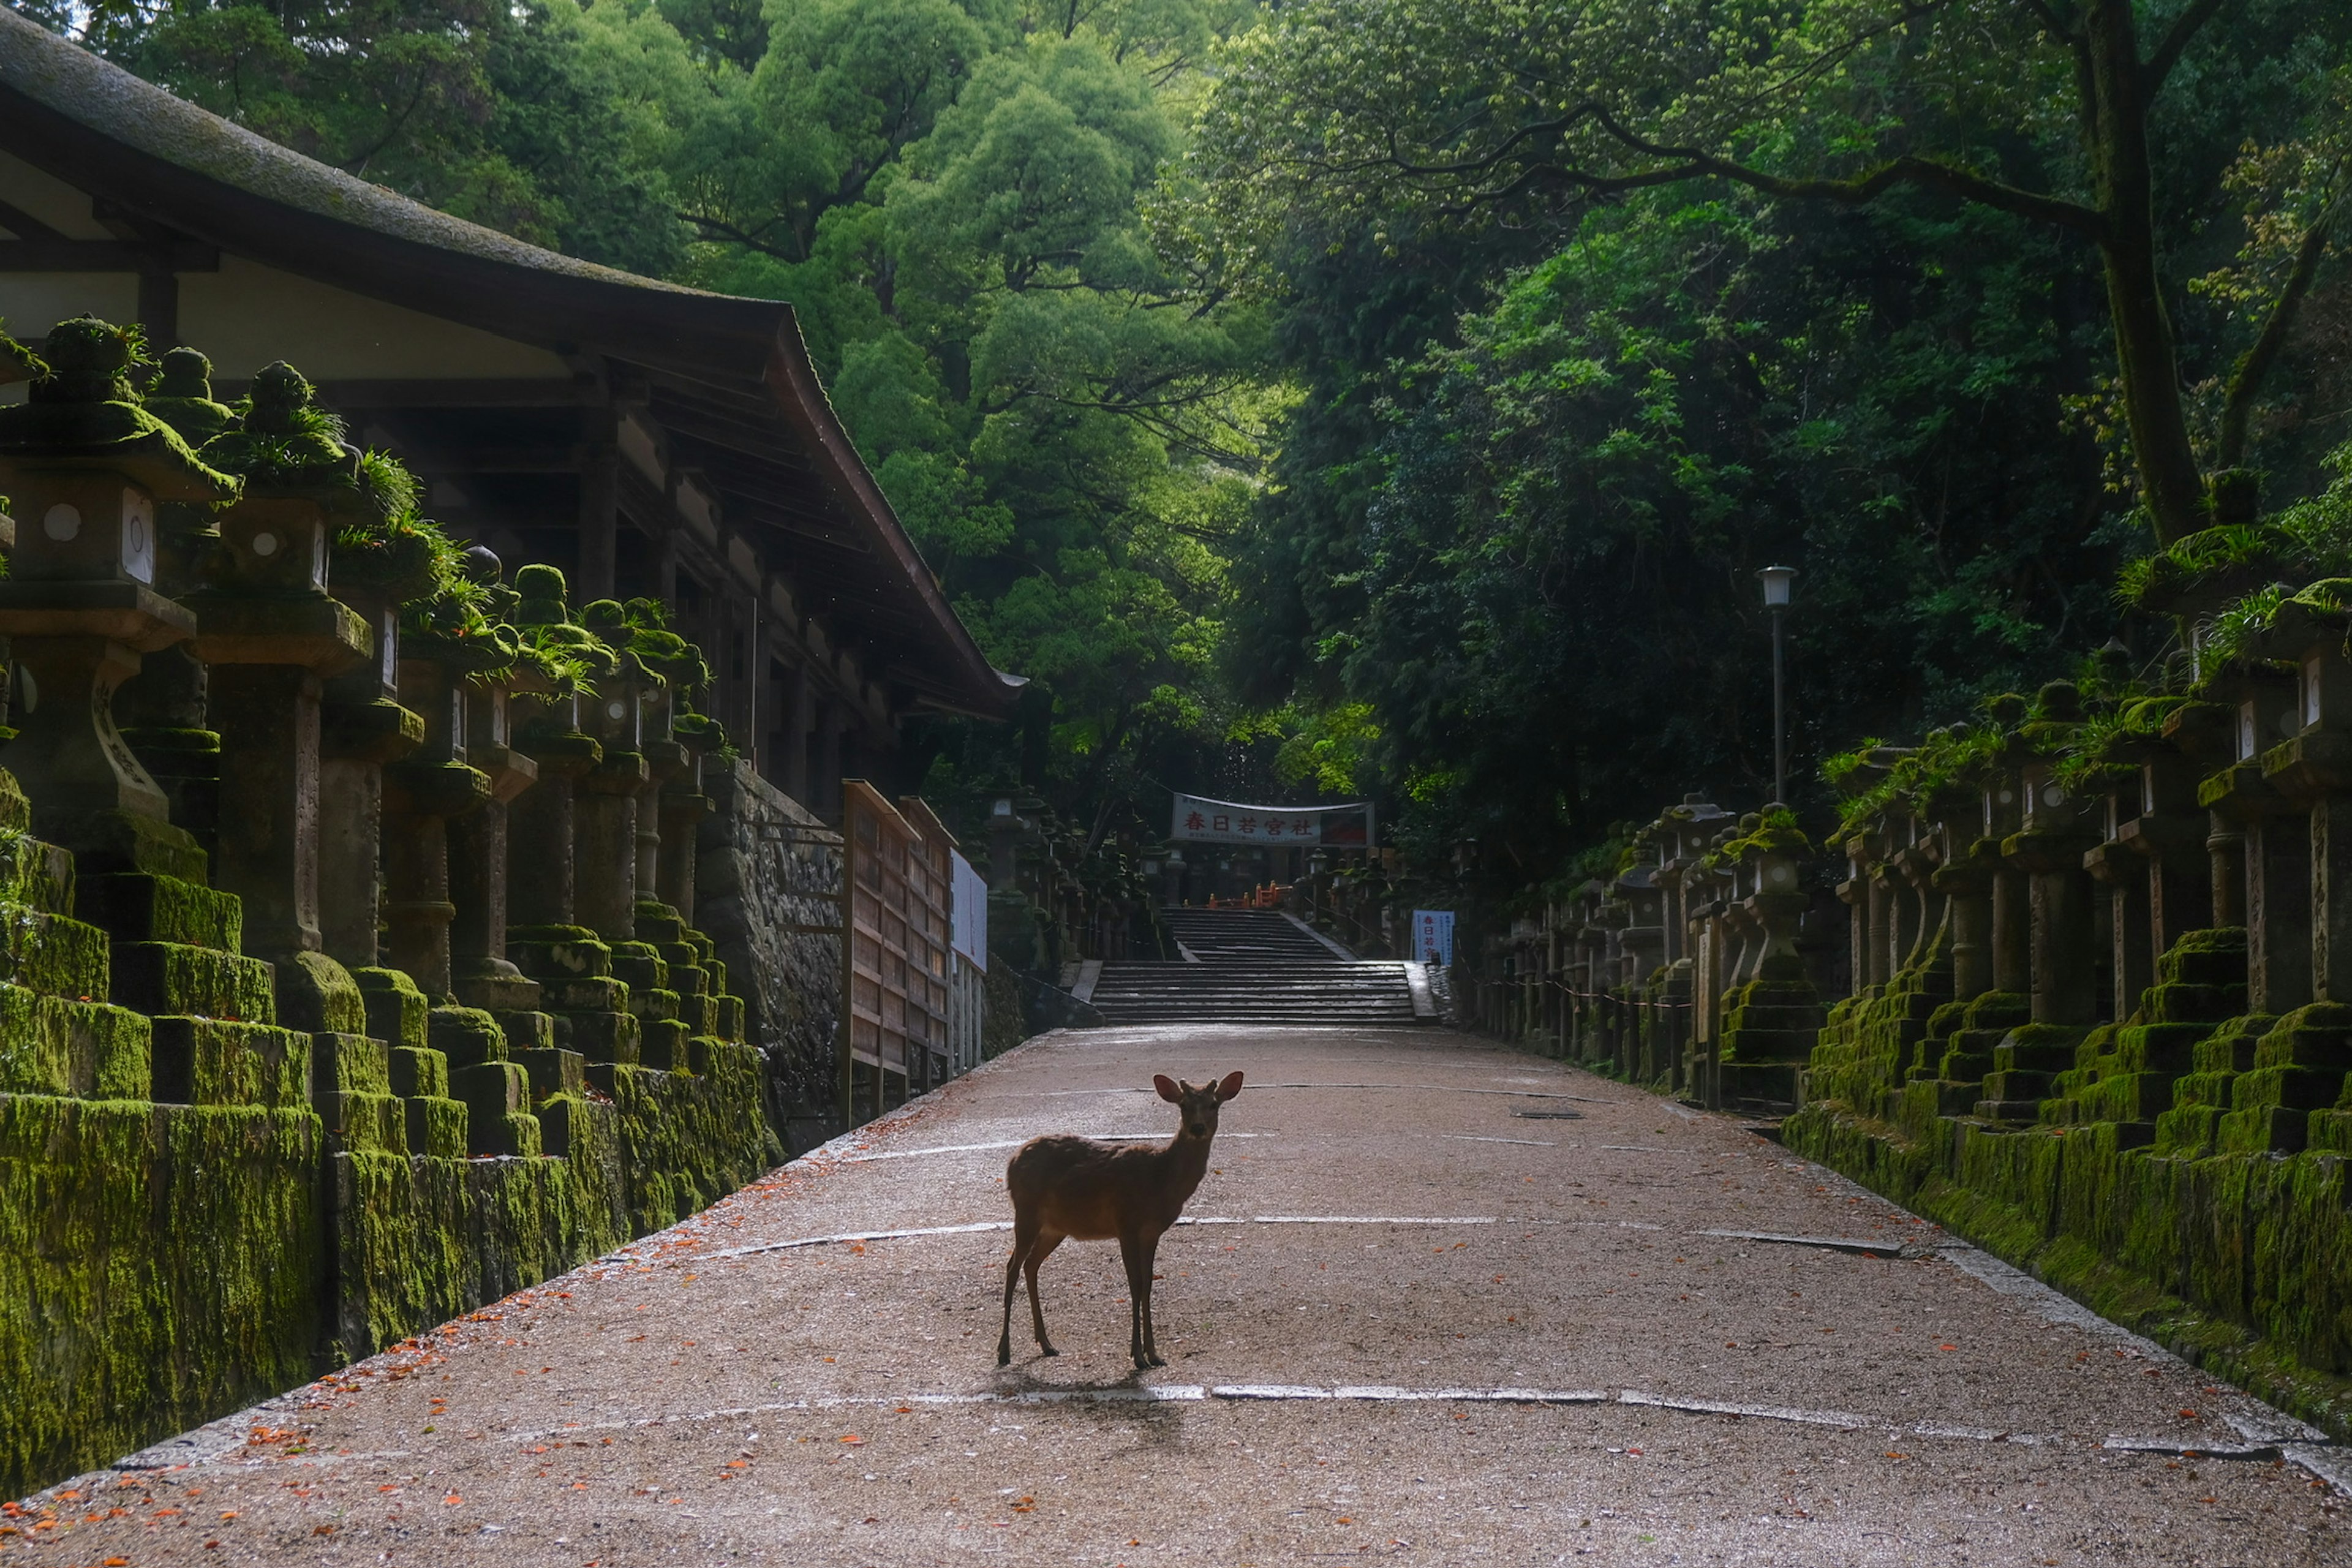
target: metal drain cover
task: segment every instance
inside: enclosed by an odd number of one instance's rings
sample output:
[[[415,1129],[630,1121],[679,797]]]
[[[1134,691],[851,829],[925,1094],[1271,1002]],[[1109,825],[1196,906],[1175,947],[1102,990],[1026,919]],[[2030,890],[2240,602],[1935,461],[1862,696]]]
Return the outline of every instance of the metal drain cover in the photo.
[[[1516,1118],[1536,1120],[1583,1120],[1583,1114],[1570,1110],[1515,1110],[1512,1113]]]

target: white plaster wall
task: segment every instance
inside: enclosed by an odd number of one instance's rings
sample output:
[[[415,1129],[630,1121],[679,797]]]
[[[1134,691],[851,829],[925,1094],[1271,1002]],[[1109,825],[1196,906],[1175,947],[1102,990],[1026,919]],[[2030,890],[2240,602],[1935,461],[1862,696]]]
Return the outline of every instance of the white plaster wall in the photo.
[[[221,377],[241,380],[275,360],[288,359],[313,381],[471,378],[547,378],[569,382],[570,369],[560,357],[545,350],[362,296],[226,254],[215,274],[182,274],[180,280],[180,340],[208,353]]]

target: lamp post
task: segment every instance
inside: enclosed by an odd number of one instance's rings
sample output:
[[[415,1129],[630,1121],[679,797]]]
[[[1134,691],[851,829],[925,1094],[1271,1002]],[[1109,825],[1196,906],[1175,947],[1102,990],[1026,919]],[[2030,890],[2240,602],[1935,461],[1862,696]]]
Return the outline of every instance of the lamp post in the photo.
[[[1783,616],[1789,603],[1795,569],[1770,565],[1759,571],[1765,604],[1770,615],[1772,629],[1772,668],[1775,804],[1785,804],[1786,763],[1783,665]]]

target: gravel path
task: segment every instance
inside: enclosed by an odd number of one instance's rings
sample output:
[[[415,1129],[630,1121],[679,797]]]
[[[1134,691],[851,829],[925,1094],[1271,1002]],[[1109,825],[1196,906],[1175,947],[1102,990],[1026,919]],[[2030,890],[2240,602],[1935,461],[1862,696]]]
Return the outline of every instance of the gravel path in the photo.
[[[2341,1564],[2352,1559],[2352,1456],[1729,1121],[1451,1033],[1110,1029],[1051,1034],[672,1230],[265,1406],[26,1502],[0,1560],[47,1563],[793,1564],[1458,1563]],[[1250,1083],[1226,1110],[1210,1174],[1160,1252],[1156,1320],[1167,1367],[1138,1379],[1127,1366],[1125,1288],[1114,1245],[1069,1243],[1045,1268],[1045,1307],[1061,1357],[1040,1359],[1017,1312],[1013,1366],[994,1367],[1010,1149],[1040,1131],[1165,1135],[1173,1115],[1148,1089],[1154,1070],[1200,1079],[1239,1068]]]

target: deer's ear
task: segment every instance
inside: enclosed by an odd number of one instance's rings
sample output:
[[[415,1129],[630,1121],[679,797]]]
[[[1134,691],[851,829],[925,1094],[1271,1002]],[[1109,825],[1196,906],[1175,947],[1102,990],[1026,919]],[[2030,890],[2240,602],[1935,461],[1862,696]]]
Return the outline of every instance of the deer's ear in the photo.
[[[1226,1101],[1237,1097],[1243,1088],[1244,1073],[1238,1070],[1230,1074],[1216,1086],[1216,1096],[1219,1101]]]
[[[1154,1088],[1160,1098],[1171,1102],[1179,1102],[1181,1098],[1181,1091],[1178,1083],[1164,1075],[1155,1075],[1153,1081]]]

